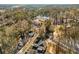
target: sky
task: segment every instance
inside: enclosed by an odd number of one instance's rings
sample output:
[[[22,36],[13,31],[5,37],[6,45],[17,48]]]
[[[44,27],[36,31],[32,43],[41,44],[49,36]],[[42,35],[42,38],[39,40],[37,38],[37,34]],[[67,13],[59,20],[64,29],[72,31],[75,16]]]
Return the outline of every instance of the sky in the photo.
[[[79,0],[0,0],[0,4],[79,4]]]

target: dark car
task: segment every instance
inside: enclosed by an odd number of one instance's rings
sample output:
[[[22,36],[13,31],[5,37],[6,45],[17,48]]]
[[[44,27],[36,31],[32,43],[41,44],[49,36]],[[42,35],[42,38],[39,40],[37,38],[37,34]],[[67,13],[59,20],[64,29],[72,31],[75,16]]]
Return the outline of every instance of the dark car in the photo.
[[[29,31],[28,33],[29,37],[33,37],[34,36],[34,32],[33,31]]]

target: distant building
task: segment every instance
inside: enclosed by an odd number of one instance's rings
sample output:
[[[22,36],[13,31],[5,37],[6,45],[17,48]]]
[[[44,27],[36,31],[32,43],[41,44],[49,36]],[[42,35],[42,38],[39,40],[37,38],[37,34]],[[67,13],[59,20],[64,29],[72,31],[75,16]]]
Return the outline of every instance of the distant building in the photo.
[[[47,16],[39,16],[41,15],[37,16],[34,18],[39,19],[48,20],[50,18]]]
[[[38,15],[40,16],[36,16],[34,21],[32,22],[35,24],[40,25],[40,23],[49,19],[50,18],[46,16],[42,16]]]

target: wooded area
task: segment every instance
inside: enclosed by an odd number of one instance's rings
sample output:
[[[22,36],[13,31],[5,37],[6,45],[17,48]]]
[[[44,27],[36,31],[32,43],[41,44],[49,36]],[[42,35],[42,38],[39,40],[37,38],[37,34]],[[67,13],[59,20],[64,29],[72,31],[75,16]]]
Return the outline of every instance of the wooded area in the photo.
[[[27,8],[20,7],[16,8],[0,8],[0,53],[3,54],[54,54],[52,53],[57,54],[69,54],[67,53],[72,54],[77,53],[78,55],[79,51],[79,8],[72,7],[70,8],[65,8],[47,7],[31,8]]]

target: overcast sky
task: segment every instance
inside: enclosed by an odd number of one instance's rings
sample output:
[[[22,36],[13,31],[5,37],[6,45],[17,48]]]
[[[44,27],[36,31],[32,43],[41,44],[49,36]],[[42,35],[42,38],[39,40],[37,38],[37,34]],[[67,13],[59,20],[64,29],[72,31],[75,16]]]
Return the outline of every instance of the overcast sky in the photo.
[[[0,4],[79,4],[79,0],[0,0]]]

